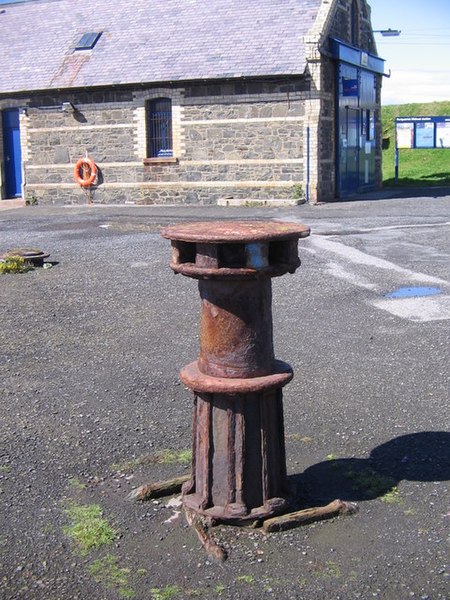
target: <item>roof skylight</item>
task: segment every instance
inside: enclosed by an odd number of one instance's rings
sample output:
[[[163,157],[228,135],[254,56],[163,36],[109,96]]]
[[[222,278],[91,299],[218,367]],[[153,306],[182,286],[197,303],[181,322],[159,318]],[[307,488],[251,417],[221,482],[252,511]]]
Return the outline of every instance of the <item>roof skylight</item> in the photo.
[[[89,50],[93,48],[96,44],[102,33],[103,32],[90,32],[83,34],[76,46],[74,51],[85,50]]]

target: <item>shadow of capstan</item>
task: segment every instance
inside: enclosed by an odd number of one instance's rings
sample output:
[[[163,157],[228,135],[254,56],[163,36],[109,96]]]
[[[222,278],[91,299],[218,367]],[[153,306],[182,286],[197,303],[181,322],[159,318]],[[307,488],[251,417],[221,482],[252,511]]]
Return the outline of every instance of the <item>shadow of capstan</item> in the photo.
[[[347,458],[331,459],[309,467],[302,473],[289,476],[288,480],[296,509],[325,504],[337,498],[348,501],[357,501],[370,500],[383,496],[394,489],[402,480],[417,481],[443,481],[450,480],[450,433],[442,431],[425,431],[398,437],[374,448],[368,458]]]

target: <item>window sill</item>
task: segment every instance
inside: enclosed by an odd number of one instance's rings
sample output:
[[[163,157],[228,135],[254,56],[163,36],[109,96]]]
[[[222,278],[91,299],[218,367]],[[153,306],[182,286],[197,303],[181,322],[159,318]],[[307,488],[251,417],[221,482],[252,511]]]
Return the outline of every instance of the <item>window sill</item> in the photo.
[[[174,157],[156,157],[152,158],[144,158],[143,160],[143,164],[145,165],[158,164],[174,164],[178,163],[178,158]]]

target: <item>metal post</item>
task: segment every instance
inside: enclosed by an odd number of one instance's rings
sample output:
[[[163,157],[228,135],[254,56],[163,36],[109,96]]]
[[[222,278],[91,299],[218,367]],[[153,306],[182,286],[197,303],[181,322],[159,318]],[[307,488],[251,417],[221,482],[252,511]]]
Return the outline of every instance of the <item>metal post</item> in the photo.
[[[399,173],[399,151],[397,146],[396,144],[395,151],[395,179],[396,183],[398,181]]]
[[[310,128],[311,127],[307,126],[306,131],[306,202],[310,204]]]
[[[174,225],[161,230],[163,237],[172,240],[172,259],[170,265],[174,272],[198,279],[201,302],[200,349],[198,360],[181,369],[180,377],[184,384],[194,391],[193,430],[193,458],[191,479],[183,488],[183,504],[197,513],[223,521],[243,522],[254,519],[263,519],[285,511],[287,494],[282,395],[282,388],[294,375],[290,366],[274,358],[271,298],[271,278],[295,271],[300,264],[297,247],[299,239],[309,236],[309,228],[297,224],[256,221],[250,222],[221,221]]]
[[[397,124],[397,119],[395,119],[394,138],[395,143],[394,158],[394,177],[396,182],[398,181],[399,171],[399,152],[398,145]]]

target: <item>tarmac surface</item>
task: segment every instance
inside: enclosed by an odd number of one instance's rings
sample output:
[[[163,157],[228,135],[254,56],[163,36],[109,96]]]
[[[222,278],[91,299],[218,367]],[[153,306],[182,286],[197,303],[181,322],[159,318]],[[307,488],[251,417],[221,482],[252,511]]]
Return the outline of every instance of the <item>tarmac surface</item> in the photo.
[[[246,208],[135,206],[31,206],[0,211],[0,253],[14,247],[34,247],[50,252],[52,267],[21,274],[0,275],[0,598],[7,600],[104,600],[127,598],[158,600],[175,598],[345,600],[377,598],[387,600],[442,600],[450,598],[450,493],[449,333],[450,313],[450,191],[429,190],[418,194],[384,191],[347,203],[279,208]],[[294,366],[295,378],[283,391],[289,480],[303,506],[322,505],[336,498],[359,503],[359,513],[268,536],[258,529],[217,526],[212,533],[228,552],[228,560],[219,564],[208,558],[173,498],[134,504],[125,498],[130,490],[142,484],[189,473],[192,395],[178,380],[179,369],[197,357],[199,302],[196,281],[173,275],[169,267],[170,243],[159,236],[161,226],[184,221],[258,218],[310,224],[313,235],[298,244],[302,265],[295,274],[273,279],[274,340],[276,356]],[[115,533],[111,542],[82,552],[70,534],[74,507],[98,506]]]

